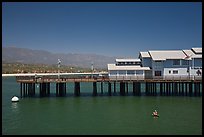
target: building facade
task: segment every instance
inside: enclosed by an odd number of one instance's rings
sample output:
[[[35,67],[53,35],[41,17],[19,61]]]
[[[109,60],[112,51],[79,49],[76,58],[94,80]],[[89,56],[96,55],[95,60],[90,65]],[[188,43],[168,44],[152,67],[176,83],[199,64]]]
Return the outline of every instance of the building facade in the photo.
[[[122,79],[126,80],[141,79],[190,79],[202,79],[202,48],[193,48],[189,50],[153,50],[145,52],[140,52],[139,55],[138,59],[116,59],[116,60],[115,64],[108,64],[108,68],[109,76],[110,79]]]
[[[145,71],[147,71],[151,69],[148,67],[142,67],[141,64],[141,60],[139,59],[116,59],[115,64],[108,64],[108,75],[111,80],[133,80],[144,79],[145,77]]]

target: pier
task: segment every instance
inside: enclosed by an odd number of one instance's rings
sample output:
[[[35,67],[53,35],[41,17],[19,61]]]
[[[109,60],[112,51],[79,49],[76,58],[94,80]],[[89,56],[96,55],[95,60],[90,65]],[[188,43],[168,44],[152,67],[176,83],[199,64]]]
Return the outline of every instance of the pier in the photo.
[[[114,94],[119,93],[120,96],[125,96],[130,93],[134,96],[139,96],[143,95],[148,96],[202,96],[202,79],[187,80],[181,79],[176,80],[152,79],[130,80],[110,80],[107,76],[97,77],[83,76],[75,77],[61,76],[60,78],[56,75],[45,75],[38,77],[35,75],[28,76],[16,76],[16,80],[20,85],[20,94],[21,98],[26,97],[30,97],[35,96],[36,92],[36,83],[39,87],[39,93],[40,97],[45,97],[50,96],[50,83],[54,83],[56,88],[55,90],[56,96],[66,96],[67,92],[72,92],[67,90],[67,85],[72,82],[74,85],[74,93],[73,91],[74,96],[80,96],[83,89],[81,89],[81,82],[88,82],[92,83],[92,96],[98,96],[99,92],[102,96],[104,93],[104,83],[107,84],[107,90],[108,96],[112,96]],[[119,87],[119,91],[115,90],[117,85]],[[97,89],[101,89],[98,92]],[[97,88],[98,85],[100,88]]]

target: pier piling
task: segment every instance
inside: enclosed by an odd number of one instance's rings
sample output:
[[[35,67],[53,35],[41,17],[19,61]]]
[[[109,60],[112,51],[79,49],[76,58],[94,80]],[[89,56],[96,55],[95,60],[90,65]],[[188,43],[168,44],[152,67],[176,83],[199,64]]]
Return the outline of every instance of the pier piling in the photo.
[[[137,96],[141,95],[141,90],[144,88],[140,89],[144,83],[145,92],[144,90],[146,96],[158,96],[156,95],[165,96],[200,96],[202,93],[202,83],[201,85],[202,80],[141,80],[133,80],[129,81],[122,79],[124,80],[116,80],[98,79],[96,78],[88,80],[83,78],[77,79],[62,78],[62,79],[54,81],[56,84],[56,96],[65,96],[67,91],[66,85],[68,85],[66,83],[70,82],[74,82],[74,95],[76,96],[80,96],[80,82],[93,82],[93,90],[92,94],[93,96],[97,96],[98,95],[97,90],[97,82],[101,83],[100,89],[102,95],[104,91],[103,82],[107,83],[108,89],[108,96],[112,96],[112,87],[111,83],[113,83],[113,88],[114,93],[113,95],[115,95],[116,91],[118,85],[120,89],[119,93],[120,93],[121,97],[129,94],[129,90],[132,89],[133,95]],[[53,82],[52,77],[50,79],[47,77],[39,79],[33,79],[33,81],[27,77],[26,76],[19,78],[20,79],[16,81],[20,83],[20,96],[21,98],[26,97],[31,97],[35,96],[35,90],[36,84],[39,88],[39,93],[40,97],[49,96],[50,94],[50,82]],[[131,85],[133,86],[129,88],[130,84]]]
[[[125,96],[125,83],[124,82],[120,82],[120,94],[121,96]]]
[[[111,90],[111,82],[108,82],[108,95],[111,96],[112,95]]]
[[[97,96],[97,82],[93,82],[93,96]]]
[[[80,96],[80,82],[75,82],[75,86],[74,95],[76,96]]]

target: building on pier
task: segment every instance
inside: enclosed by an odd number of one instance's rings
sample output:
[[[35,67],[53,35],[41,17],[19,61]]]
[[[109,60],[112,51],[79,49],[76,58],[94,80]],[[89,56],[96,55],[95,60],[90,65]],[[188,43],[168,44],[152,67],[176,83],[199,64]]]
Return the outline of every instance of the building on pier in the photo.
[[[141,60],[139,59],[116,59],[115,64],[108,64],[108,70],[109,74],[108,75],[110,80],[136,80],[140,79],[140,80],[145,78],[145,71],[150,70],[150,68],[148,67],[142,67],[141,64]]]
[[[152,50],[145,52],[140,52],[139,55],[138,59],[116,59],[115,64],[108,64],[108,74],[109,78],[113,80],[117,79],[121,80],[122,79],[126,80],[145,79],[192,79],[190,80],[198,79],[202,80],[202,48],[193,48],[189,50]]]

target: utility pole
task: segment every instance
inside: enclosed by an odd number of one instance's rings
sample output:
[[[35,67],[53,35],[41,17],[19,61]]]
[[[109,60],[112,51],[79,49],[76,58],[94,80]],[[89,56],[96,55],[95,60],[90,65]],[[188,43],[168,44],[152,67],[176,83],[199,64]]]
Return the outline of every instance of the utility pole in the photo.
[[[58,59],[58,82],[60,78],[60,67],[61,61],[62,60]]]
[[[92,76],[91,76],[93,79],[93,70],[94,70],[93,66],[93,62],[92,61],[91,66]]]

